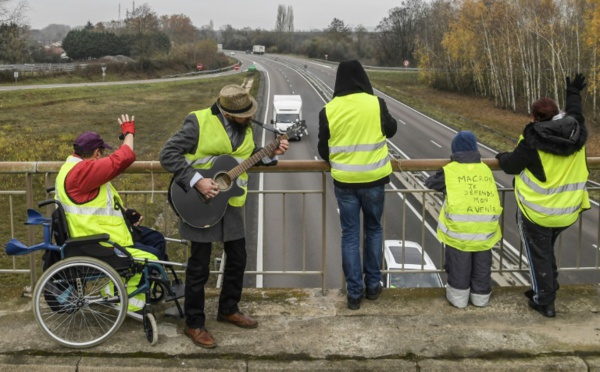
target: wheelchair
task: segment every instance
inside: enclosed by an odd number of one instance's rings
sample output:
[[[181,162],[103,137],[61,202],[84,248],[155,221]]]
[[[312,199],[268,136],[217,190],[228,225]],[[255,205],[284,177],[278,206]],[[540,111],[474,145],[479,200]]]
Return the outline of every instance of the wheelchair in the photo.
[[[146,339],[153,346],[158,340],[156,316],[153,304],[172,300],[176,306],[175,316],[183,319],[184,314],[178,299],[184,296],[184,284],[175,274],[174,266],[187,267],[184,263],[134,258],[126,249],[111,241],[108,233],[74,238],[69,237],[65,212],[59,201],[52,199],[38,203],[39,207],[57,204],[50,219],[33,209],[28,209],[26,225],[43,225],[43,242],[30,247],[13,238],[6,245],[6,254],[11,255],[23,255],[39,250],[45,250],[43,258],[43,273],[39,279],[32,294],[34,318],[43,331],[56,342],[70,348],[88,348],[102,343],[117,331],[127,316],[141,320]],[[141,314],[128,312],[128,300],[139,293],[145,293],[145,305]],[[136,274],[143,274],[135,292],[128,294],[126,287],[129,280]],[[187,245],[186,240],[166,239]],[[170,269],[171,281],[165,268]]]

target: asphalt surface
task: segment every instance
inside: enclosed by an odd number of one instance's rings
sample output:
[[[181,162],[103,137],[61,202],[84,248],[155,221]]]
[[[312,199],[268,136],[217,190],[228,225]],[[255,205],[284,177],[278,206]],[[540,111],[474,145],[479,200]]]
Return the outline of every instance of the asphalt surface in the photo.
[[[545,318],[528,307],[523,287],[503,287],[494,289],[490,307],[478,308],[470,305],[465,309],[455,309],[445,301],[443,289],[385,289],[377,301],[364,300],[357,312],[347,309],[344,295],[336,291],[328,291],[324,296],[319,289],[245,289],[241,309],[260,321],[257,329],[243,329],[216,321],[218,290],[208,290],[207,307],[207,327],[219,343],[215,349],[203,349],[195,346],[182,332],[185,321],[165,316],[168,302],[157,307],[159,338],[157,345],[151,347],[144,337],[141,322],[128,318],[115,335],[100,345],[87,349],[69,349],[54,343],[40,329],[33,317],[30,297],[20,297],[21,289],[4,288],[0,296],[0,371],[144,371],[195,370],[220,371],[229,370],[252,371],[378,371],[456,371],[545,371],[549,370],[588,371],[600,370],[600,287],[596,285],[561,286],[556,305],[557,317]]]

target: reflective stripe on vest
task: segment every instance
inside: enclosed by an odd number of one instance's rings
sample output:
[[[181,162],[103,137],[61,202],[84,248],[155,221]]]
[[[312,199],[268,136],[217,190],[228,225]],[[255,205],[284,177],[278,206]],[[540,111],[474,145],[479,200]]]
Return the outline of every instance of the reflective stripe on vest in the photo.
[[[217,116],[212,114],[211,109],[206,109],[193,112],[196,117],[199,124],[199,138],[196,153],[185,155],[186,162],[197,169],[210,169],[215,159],[221,155],[230,155],[239,163],[243,162],[251,156],[255,147],[252,130],[250,126],[246,129],[243,143],[233,152],[231,141],[223,125]],[[244,190],[244,194],[238,197],[233,197],[229,199],[229,205],[240,207],[244,205],[247,194],[248,176],[245,171],[236,179],[235,183]]]
[[[332,177],[339,182],[348,183],[366,183],[376,181],[389,175],[392,171],[386,139],[381,130],[380,105],[377,97],[366,93],[358,93],[345,96],[336,97],[326,105],[326,112],[329,124],[330,138],[328,142]]]
[[[515,194],[518,205],[527,218],[538,225],[546,227],[564,227],[569,226],[575,222],[582,210],[591,208],[586,184],[589,174],[586,163],[585,146],[581,150],[569,156],[560,156],[537,150],[546,176],[546,182],[541,182],[527,169],[523,170],[518,177],[515,177]]]
[[[446,244],[462,251],[482,251],[490,249],[501,239],[501,232],[499,222],[502,211],[497,189],[492,172],[488,166],[483,163],[465,163],[451,162],[443,168],[446,186],[446,197],[440,213],[437,229],[438,238]]]
[[[62,166],[56,178],[56,199],[60,201],[64,209],[71,237],[76,237],[92,235],[102,233],[106,233],[110,235],[110,239],[122,246],[127,247],[132,246],[133,242],[131,234],[125,222],[122,211],[116,209],[115,200],[122,205],[122,202],[116,189],[109,183],[102,185],[99,189],[98,195],[94,199],[82,204],[77,204],[70,199],[67,194],[65,188],[65,183],[67,175],[82,159],[71,155]]]

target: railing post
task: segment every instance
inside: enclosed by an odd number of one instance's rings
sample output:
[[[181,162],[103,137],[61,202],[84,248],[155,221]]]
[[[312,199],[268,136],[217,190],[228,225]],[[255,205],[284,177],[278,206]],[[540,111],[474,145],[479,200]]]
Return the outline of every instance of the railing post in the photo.
[[[326,173],[322,171],[322,203],[321,201],[322,209],[322,270],[321,268],[322,274],[322,294],[325,295],[326,293],[326,230],[327,232],[326,223]]]
[[[34,202],[33,179],[33,173],[26,173],[26,202],[27,208],[34,208]],[[30,265],[30,275],[31,285],[29,290],[29,294],[32,293],[34,288],[37,281],[36,256],[36,252],[29,253]],[[28,226],[28,237],[30,246],[35,244],[35,237],[34,233],[33,226]]]

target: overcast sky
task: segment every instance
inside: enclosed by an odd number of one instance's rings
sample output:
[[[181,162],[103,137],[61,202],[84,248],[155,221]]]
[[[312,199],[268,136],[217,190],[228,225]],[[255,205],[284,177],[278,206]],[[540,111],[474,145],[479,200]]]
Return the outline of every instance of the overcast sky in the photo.
[[[164,15],[183,14],[188,16],[196,27],[208,25],[212,19],[215,30],[228,24],[237,29],[245,27],[273,30],[275,25],[278,5],[292,6],[294,15],[294,26],[296,30],[325,29],[335,17],[342,20],[346,26],[354,27],[360,25],[371,29],[378,25],[381,20],[388,15],[389,10],[400,5],[401,1],[397,0],[255,0],[163,0],[130,1],[109,0],[27,0],[29,8],[26,14],[29,23],[33,29],[40,29],[52,24],[64,24],[72,27],[85,25],[89,21],[93,24],[106,21],[124,19],[127,10],[131,10],[133,5],[139,6],[146,4],[159,16]]]

